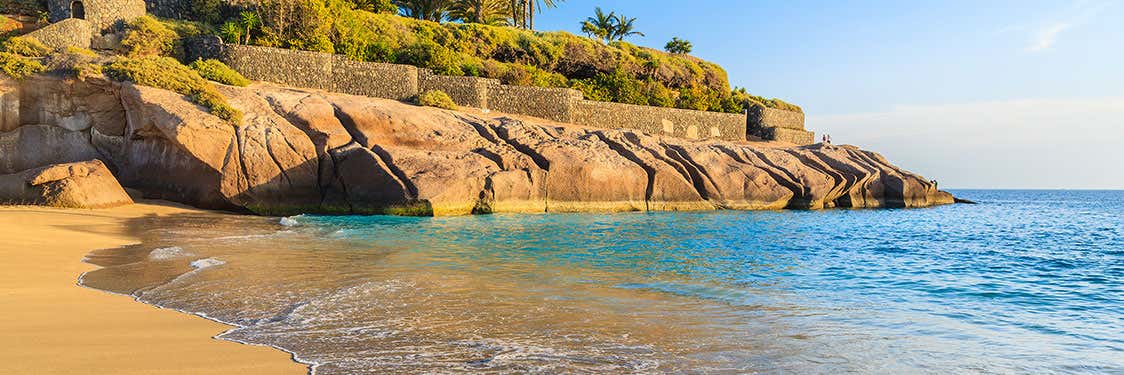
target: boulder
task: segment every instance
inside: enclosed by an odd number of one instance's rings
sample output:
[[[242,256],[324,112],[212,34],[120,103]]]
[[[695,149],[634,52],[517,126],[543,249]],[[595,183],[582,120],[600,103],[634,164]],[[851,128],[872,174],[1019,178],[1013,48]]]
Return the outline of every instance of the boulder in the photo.
[[[129,204],[133,201],[103,163],[97,160],[83,162],[52,165],[0,176],[0,202],[7,204],[23,204],[73,208],[106,208]]]

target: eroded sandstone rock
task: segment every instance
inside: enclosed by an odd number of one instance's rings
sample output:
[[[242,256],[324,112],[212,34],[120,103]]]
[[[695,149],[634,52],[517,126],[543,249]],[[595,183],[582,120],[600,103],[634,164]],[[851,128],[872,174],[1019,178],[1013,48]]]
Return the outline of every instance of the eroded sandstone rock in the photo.
[[[890,164],[881,155],[851,147],[822,147],[766,148],[754,144],[662,138],[630,130],[607,130],[488,117],[411,105],[395,101],[264,85],[219,88],[246,115],[240,127],[216,118],[176,93],[128,84],[99,83],[92,88],[64,86],[85,98],[62,112],[93,108],[90,119],[73,142],[82,155],[93,153],[110,163],[124,185],[143,191],[146,197],[167,199],[201,207],[271,214],[320,213],[448,215],[499,212],[542,212],[879,207],[919,207],[953,202],[951,194],[938,191],[925,179]],[[47,144],[67,138],[62,120],[44,115],[58,137],[14,136]],[[9,143],[0,136],[0,150]],[[115,116],[122,112],[124,126]]]
[[[50,165],[13,174],[0,175],[0,202],[7,204],[22,204],[72,208],[106,208],[134,203],[104,164],[98,160],[84,162]]]

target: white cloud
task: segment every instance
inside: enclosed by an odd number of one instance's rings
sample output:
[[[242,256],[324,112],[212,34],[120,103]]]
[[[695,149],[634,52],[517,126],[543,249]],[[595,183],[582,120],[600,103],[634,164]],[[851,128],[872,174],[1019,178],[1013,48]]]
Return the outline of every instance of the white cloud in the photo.
[[[966,188],[1124,188],[1124,97],[1066,100],[1025,100],[921,106],[902,106],[886,112],[809,116],[808,127],[820,133],[830,133],[837,143],[849,143],[880,152],[902,167],[941,181],[942,186]]]
[[[1056,23],[1040,30],[1033,44],[1027,47],[1027,51],[1034,52],[1042,51],[1048,49],[1054,45],[1057,40],[1058,34],[1074,26],[1069,23]]]
[[[1029,27],[1032,31],[1030,44],[1024,49],[1029,52],[1040,52],[1052,48],[1057,42],[1061,33],[1081,26],[1087,23],[1101,12],[1110,4],[1106,1],[1094,0],[1074,1],[1068,8],[1057,12],[1055,17],[1034,27]],[[1009,27],[1002,30],[1014,30]]]

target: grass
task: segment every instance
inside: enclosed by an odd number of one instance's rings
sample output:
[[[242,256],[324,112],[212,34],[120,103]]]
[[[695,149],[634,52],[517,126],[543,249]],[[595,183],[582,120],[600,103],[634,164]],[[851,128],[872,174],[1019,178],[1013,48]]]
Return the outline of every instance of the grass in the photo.
[[[22,79],[28,76],[44,71],[45,67],[37,61],[26,57],[6,52],[0,52],[0,70],[6,75],[15,79]]]
[[[149,56],[136,58],[119,58],[105,67],[105,73],[111,78],[118,81],[127,81],[142,85],[164,89],[176,92],[186,96],[192,101],[208,109],[210,113],[235,125],[241,125],[242,113],[231,106],[224,96],[216,90],[214,86],[195,71],[170,57]]]
[[[200,59],[191,63],[189,67],[194,70],[206,79],[228,85],[243,87],[249,85],[250,81],[242,75],[220,61],[212,59]]]
[[[30,57],[43,57],[49,55],[53,50],[46,46],[36,39],[27,37],[11,37],[0,46],[0,51]]]
[[[419,105],[423,106],[440,108],[450,110],[457,110],[457,105],[446,92],[439,90],[429,90],[420,94],[416,100]]]

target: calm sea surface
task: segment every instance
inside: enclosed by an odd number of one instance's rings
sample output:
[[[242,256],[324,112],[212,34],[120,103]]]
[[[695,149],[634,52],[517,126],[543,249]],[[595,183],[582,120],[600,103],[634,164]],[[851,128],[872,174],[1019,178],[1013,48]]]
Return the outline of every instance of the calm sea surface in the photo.
[[[292,352],[319,374],[453,372],[541,373],[1124,373],[1124,191],[956,191],[956,195],[982,203],[925,209],[747,212],[509,215],[443,218],[297,216],[287,219],[206,215],[140,219],[130,225],[144,244],[94,252],[88,261],[108,267],[83,276],[87,286],[136,296],[140,301],[204,316],[238,326],[221,337],[229,340],[274,346]]]

